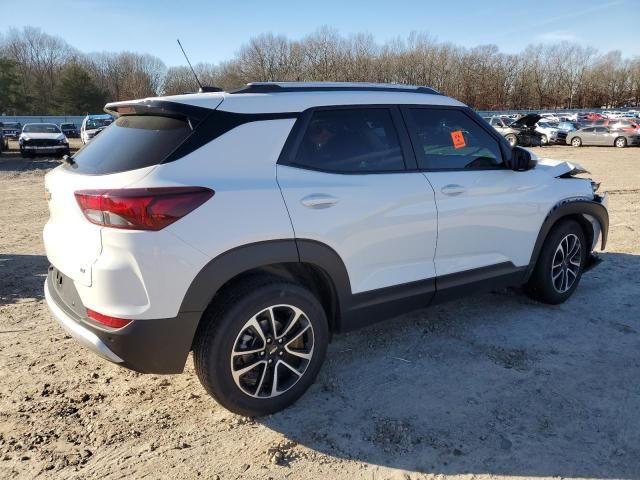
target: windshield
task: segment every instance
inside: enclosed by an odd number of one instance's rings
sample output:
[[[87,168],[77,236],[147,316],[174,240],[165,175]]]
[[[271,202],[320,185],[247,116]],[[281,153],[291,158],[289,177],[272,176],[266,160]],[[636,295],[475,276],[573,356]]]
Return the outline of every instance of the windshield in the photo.
[[[60,129],[56,125],[50,124],[30,124],[24,126],[23,132],[28,133],[61,133]]]
[[[113,122],[113,118],[88,118],[86,124],[86,129],[95,129],[108,126]]]
[[[66,124],[61,124],[61,128],[65,128],[69,129],[71,128],[75,128],[75,126],[74,124],[64,123]]]

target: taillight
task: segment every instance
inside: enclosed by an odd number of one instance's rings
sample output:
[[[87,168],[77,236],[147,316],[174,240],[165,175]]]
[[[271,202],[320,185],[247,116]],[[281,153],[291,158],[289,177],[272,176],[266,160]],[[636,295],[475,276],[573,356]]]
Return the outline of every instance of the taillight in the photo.
[[[87,316],[92,319],[103,325],[113,328],[121,328],[127,325],[133,321],[129,319],[123,319],[115,317],[108,316],[94,311],[90,309],[87,309]]]
[[[183,217],[204,203],[214,195],[214,190],[202,187],[162,187],[160,188],[141,188],[102,190],[83,190],[75,192],[76,199],[86,218],[91,222],[98,225],[115,228],[137,230],[160,230]]]

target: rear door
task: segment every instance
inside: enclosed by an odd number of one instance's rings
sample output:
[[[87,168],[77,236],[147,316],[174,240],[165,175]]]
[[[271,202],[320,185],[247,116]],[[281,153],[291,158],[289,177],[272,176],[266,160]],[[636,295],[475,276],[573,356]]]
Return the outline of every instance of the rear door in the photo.
[[[580,137],[584,145],[597,145],[598,140],[596,134],[594,133],[595,127],[584,128],[575,134]]]
[[[607,127],[596,127],[594,131],[594,138],[597,145],[608,146],[612,146],[614,140],[613,135]]]
[[[342,259],[349,275],[352,294],[435,277],[434,258],[437,227],[437,218],[433,191],[423,175],[416,171],[407,171],[407,165],[416,166],[405,129],[397,129],[403,120],[396,108],[380,107],[339,107],[318,109],[306,112],[296,125],[277,166],[277,178],[291,218],[296,238],[315,240],[333,248]]]
[[[419,167],[433,187],[438,211],[438,239],[435,260],[435,266],[438,277],[488,267],[495,267],[498,271],[528,264],[541,220],[546,212],[539,208],[540,192],[536,190],[540,184],[534,171],[515,172],[508,168],[503,160],[499,139],[464,109],[453,107],[407,107],[402,110],[408,124]]]

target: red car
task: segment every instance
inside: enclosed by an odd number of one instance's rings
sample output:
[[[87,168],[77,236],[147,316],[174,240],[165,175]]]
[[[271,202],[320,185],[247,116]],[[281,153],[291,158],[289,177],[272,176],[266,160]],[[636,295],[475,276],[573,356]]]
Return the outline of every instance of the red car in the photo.
[[[592,121],[601,120],[605,118],[605,117],[600,114],[593,112],[588,112],[588,113],[580,115],[580,120],[585,121]]]

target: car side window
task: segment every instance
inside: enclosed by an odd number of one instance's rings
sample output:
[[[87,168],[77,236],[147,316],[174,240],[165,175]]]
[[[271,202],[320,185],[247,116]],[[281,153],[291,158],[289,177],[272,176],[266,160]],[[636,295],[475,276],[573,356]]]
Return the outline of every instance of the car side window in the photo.
[[[361,108],[355,109],[321,110],[313,112],[293,162],[294,166],[336,173],[368,173],[398,171],[406,169],[399,140],[390,111],[385,108]]]
[[[596,129],[595,127],[595,132],[598,133],[607,133],[608,131],[609,130],[605,127],[597,127]]]
[[[503,168],[504,164],[498,141],[479,125],[463,112],[459,110],[415,108],[410,108],[409,112],[413,120],[414,130],[412,134],[419,167],[423,169],[436,170],[461,169],[484,169]]]
[[[586,133],[589,133],[594,132],[594,128],[592,127],[588,128],[584,128],[582,131]]]

